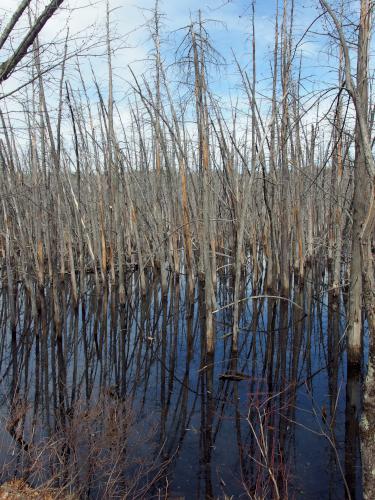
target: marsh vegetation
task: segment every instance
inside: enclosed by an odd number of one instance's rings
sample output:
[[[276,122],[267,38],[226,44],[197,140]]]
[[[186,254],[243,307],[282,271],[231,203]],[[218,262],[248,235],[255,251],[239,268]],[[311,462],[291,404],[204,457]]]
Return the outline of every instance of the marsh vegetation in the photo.
[[[60,2],[37,16],[32,2],[25,0],[2,27],[0,47],[8,51],[0,70],[0,201],[0,376],[1,460],[3,481],[17,476],[35,488],[45,486],[63,498],[70,493],[83,498],[312,498],[372,498],[375,493],[373,470],[375,419],[374,390],[375,281],[374,277],[375,167],[372,151],[374,118],[370,72],[372,1],[362,0],[357,4],[317,2],[317,17],[304,33],[296,35],[293,1],[276,2],[273,45],[267,86],[258,82],[256,62],[257,40],[255,1],[250,4],[250,65],[244,67],[233,54],[238,83],[236,100],[224,99],[211,79],[225,64],[210,37],[210,25],[200,13],[179,31],[172,65],[163,51],[163,18],[157,1],[145,26],[151,44],[147,75],[130,70],[126,114],[116,101],[110,7],[101,46],[106,56],[107,82],[101,82],[70,53],[67,33],[56,65],[43,66],[46,49],[37,36]],[[333,67],[330,87],[310,88],[300,48],[316,24],[330,30]],[[17,50],[12,38],[16,22],[28,13],[30,25]],[[25,85],[7,91],[7,86],[21,65]]]

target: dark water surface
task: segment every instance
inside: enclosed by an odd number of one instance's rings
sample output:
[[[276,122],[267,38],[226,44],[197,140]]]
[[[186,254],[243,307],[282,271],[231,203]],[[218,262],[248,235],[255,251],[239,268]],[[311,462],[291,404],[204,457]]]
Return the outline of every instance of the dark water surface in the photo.
[[[61,283],[58,290],[59,310],[54,306],[52,288],[34,291],[34,298],[20,286],[16,292],[17,323],[11,327],[9,320],[9,298],[4,289],[1,296],[1,342],[0,349],[1,391],[1,457],[3,481],[15,476],[26,478],[34,486],[50,481],[51,486],[78,493],[84,498],[278,498],[326,499],[361,498],[357,419],[360,402],[361,374],[351,372],[347,378],[344,339],[346,321],[344,301],[330,296],[321,280],[322,273],[310,270],[303,285],[294,285],[289,301],[267,298],[260,287],[252,292],[251,280],[244,277],[242,296],[261,295],[242,303],[240,314],[239,353],[235,356],[231,348],[232,307],[227,307],[215,313],[216,345],[214,356],[205,353],[203,286],[197,286],[193,303],[187,301],[184,278],[170,275],[168,294],[162,297],[158,277],[150,274],[147,296],[140,296],[136,275],[128,275],[125,304],[120,304],[117,290],[110,287],[97,290],[90,278],[86,279],[78,306],[74,308],[69,283]],[[233,301],[233,280],[224,276],[217,285],[217,309]]]

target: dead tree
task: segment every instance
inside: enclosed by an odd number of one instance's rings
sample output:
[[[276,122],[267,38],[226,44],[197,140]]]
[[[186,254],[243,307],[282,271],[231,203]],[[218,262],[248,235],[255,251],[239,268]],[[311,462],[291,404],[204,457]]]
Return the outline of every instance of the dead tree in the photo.
[[[369,339],[369,360],[364,392],[363,413],[361,421],[361,444],[364,498],[374,498],[375,492],[374,458],[375,454],[375,294],[375,282],[374,265],[371,246],[375,223],[375,164],[372,151],[368,118],[368,67],[371,13],[372,7],[370,0],[361,0],[358,36],[357,71],[356,84],[353,80],[351,70],[349,50],[343,30],[335,13],[326,0],[320,1],[334,22],[344,54],[345,68],[345,86],[352,99],[356,114],[355,146],[356,150],[354,184],[352,246],[351,277],[351,301],[349,314],[348,355],[349,362],[359,362],[361,357],[361,340],[362,330],[361,313],[364,306],[367,314]]]
[[[59,8],[62,4],[64,0],[52,0],[45,8],[41,14],[37,18],[30,27],[18,46],[7,59],[0,64],[0,84],[7,80],[17,66],[26,55],[46,23]],[[16,10],[0,36],[0,49],[2,49],[14,30],[17,23],[26,9],[30,4],[32,0],[23,0]]]

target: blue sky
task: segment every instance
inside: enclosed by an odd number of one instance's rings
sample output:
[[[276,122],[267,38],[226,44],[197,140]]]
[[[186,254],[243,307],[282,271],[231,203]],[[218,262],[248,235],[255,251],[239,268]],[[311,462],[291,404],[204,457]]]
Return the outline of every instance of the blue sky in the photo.
[[[198,10],[202,10],[202,17],[208,21],[209,31],[215,47],[225,58],[229,65],[233,59],[231,51],[235,52],[242,65],[251,64],[250,48],[251,16],[251,0],[160,0],[160,10],[165,14],[164,21],[165,35],[188,24],[191,18],[196,17]],[[114,62],[118,72],[122,68],[125,72],[127,64],[145,60],[149,48],[146,31],[141,27],[150,15],[150,10],[154,5],[154,0],[109,0],[113,10],[112,22],[118,34],[122,36],[126,35],[127,48],[117,51]],[[104,30],[105,8],[105,1],[75,0],[67,0],[63,5],[67,8],[53,18],[44,29],[42,37],[46,42],[57,37],[63,39],[68,18],[72,39],[76,34],[92,36],[91,26],[95,25],[94,34]],[[255,25],[257,41],[257,65],[260,81],[269,75],[269,62],[274,41],[274,32],[276,0],[257,0]],[[296,40],[321,10],[317,0],[296,0],[295,15],[295,34]],[[307,65],[313,67],[326,40],[317,37],[307,36],[301,47]],[[9,15],[20,0],[1,0],[1,10]],[[173,58],[173,42],[178,42],[178,33],[170,36],[165,46],[167,58]],[[142,63],[136,65],[138,70],[142,72]],[[96,65],[98,70],[101,63],[99,58]],[[38,2],[41,8],[46,0]],[[68,15],[69,8],[73,9]]]
[[[227,64],[222,67],[219,73],[211,71],[211,87],[215,94],[221,97],[223,104],[235,100],[238,93],[239,77],[233,61],[232,50],[242,66],[251,70],[251,0],[159,0],[159,7],[163,15],[163,55],[168,66],[174,61],[176,48],[181,39],[182,31],[175,31],[189,24],[191,19],[196,18],[199,8],[206,21],[213,45],[223,56]],[[71,51],[77,44],[84,55],[80,60],[88,88],[92,80],[90,64],[93,68],[101,87],[105,93],[107,86],[107,60],[97,48],[87,49],[105,33],[105,0],[65,0],[63,9],[46,25],[41,37],[42,43],[57,42],[56,48],[42,56],[45,61],[55,61],[69,26]],[[113,63],[115,78],[115,98],[125,112],[128,84],[131,77],[128,66],[132,67],[137,75],[144,73],[150,78],[149,56],[151,45],[145,23],[150,17],[155,0],[110,0],[112,29],[115,34]],[[307,34],[297,52],[296,69],[299,58],[303,58],[302,71],[304,90],[306,94],[336,84],[335,55],[329,55],[330,48],[325,25],[321,18],[313,27],[313,32]],[[257,87],[260,94],[269,94],[271,80],[270,63],[273,48],[276,5],[276,0],[258,0],[255,4],[255,25],[257,49]],[[295,42],[299,39],[312,22],[322,11],[318,0],[295,0],[294,31]],[[6,19],[18,4],[20,0],[1,0],[0,18]],[[26,77],[20,73],[4,86],[4,91],[14,88]],[[76,71],[72,62],[67,69],[67,76],[73,85],[78,84]],[[52,77],[47,84],[51,96],[58,85],[58,78]],[[181,77],[173,67],[168,75],[176,80]],[[47,0],[32,3],[42,9]],[[329,99],[321,108],[328,109]],[[280,13],[283,2],[279,0]],[[358,3],[351,1],[351,8]],[[12,43],[17,44],[17,36]]]

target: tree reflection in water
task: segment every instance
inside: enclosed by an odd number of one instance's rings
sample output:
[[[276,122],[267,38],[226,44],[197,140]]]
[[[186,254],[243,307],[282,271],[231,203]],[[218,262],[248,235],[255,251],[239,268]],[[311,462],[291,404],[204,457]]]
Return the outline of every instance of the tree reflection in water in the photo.
[[[184,278],[170,274],[166,295],[161,293],[160,276],[149,273],[146,296],[140,293],[136,274],[128,274],[126,282],[126,300],[121,305],[118,290],[105,286],[99,294],[89,276],[85,283],[85,291],[75,304],[69,283],[60,282],[57,288],[34,289],[37,307],[33,310],[31,297],[21,285],[16,292],[16,325],[7,323],[9,300],[4,290],[1,297],[2,336],[0,349],[2,404],[2,437],[1,458],[4,481],[14,476],[21,477],[33,485],[46,484],[90,498],[174,498],[221,498],[242,495],[258,498],[289,498],[303,493],[304,498],[343,498],[345,494],[359,497],[358,410],[360,403],[360,373],[349,372],[346,380],[342,338],[344,325],[341,300],[324,292],[320,271],[310,269],[304,284],[294,283],[289,301],[266,297],[261,288],[252,290],[251,279],[244,278],[243,296],[256,295],[260,298],[241,302],[237,353],[232,352],[231,325],[232,307],[220,308],[232,302],[233,284],[231,275],[221,275],[217,287],[218,311],[215,315],[216,342],[214,354],[206,352],[205,327],[204,284],[197,283],[193,300],[189,300]]]

